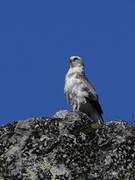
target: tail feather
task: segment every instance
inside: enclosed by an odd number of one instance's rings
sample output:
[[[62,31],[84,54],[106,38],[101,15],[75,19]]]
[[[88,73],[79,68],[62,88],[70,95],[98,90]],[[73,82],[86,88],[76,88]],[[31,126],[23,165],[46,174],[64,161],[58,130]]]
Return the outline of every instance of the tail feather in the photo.
[[[85,104],[81,104],[79,108],[79,111],[84,113],[90,117],[91,119],[96,120],[94,121],[100,120],[104,121],[101,113],[99,113],[95,107],[94,108],[93,103],[87,102]]]

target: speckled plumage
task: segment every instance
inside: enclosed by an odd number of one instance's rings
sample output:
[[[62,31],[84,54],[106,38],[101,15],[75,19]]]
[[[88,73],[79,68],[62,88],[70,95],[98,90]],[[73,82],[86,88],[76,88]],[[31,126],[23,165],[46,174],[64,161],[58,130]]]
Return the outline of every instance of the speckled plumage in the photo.
[[[66,75],[65,79],[65,83],[64,92],[66,96],[68,101],[69,101],[73,108],[73,111],[78,111],[82,112],[86,114],[90,117],[95,120],[103,120],[102,115],[103,112],[98,100],[98,96],[96,95],[96,91],[94,87],[90,81],[87,78],[85,74],[84,65],[82,58],[78,56],[73,56],[71,57],[70,58],[70,67]]]

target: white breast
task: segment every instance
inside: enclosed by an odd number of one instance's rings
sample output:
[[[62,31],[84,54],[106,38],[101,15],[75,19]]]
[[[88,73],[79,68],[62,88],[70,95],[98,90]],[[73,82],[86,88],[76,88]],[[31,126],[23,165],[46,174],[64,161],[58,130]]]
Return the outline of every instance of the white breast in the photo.
[[[78,80],[74,77],[77,75],[74,74],[73,76],[69,76],[68,73],[65,79],[65,89],[64,87],[65,92],[67,92],[71,91],[77,82]]]
[[[65,80],[65,87],[64,89],[65,93],[74,93],[76,96],[81,97],[88,96],[88,94],[85,90],[84,92],[84,85],[81,79],[77,78],[76,77],[76,73],[72,75],[70,74],[72,73],[67,73]]]

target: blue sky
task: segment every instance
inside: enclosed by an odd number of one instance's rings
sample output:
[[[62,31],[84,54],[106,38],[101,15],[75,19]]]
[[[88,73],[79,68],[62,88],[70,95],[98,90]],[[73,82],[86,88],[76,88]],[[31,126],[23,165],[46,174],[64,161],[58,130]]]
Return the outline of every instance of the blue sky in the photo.
[[[135,119],[134,115],[135,113],[135,75],[134,71],[135,67],[135,1],[131,0],[107,1],[109,0],[87,0],[83,1],[79,0],[71,0],[65,1],[61,0],[55,1],[48,0],[44,1],[22,1],[0,1],[0,85],[0,124],[36,116],[52,116],[56,111],[64,109],[72,110],[67,102],[63,93],[64,79],[65,74],[68,68],[68,57],[72,55],[80,55],[85,59],[86,71],[88,76],[96,87],[104,112],[104,116],[105,120],[118,119],[128,120],[131,124]]]

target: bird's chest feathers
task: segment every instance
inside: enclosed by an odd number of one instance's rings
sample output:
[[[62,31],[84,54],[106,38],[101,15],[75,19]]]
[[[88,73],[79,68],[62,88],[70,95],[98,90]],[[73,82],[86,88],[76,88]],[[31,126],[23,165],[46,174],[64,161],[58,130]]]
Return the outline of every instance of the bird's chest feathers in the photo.
[[[74,86],[76,86],[80,83],[81,83],[80,79],[78,79],[76,74],[73,75],[68,77],[66,77],[66,83],[67,89],[71,90]]]
[[[71,70],[70,69],[66,76],[65,81],[65,91],[69,92],[74,89],[77,89],[78,87],[82,82],[82,81],[79,77],[78,79],[78,74],[81,74],[82,73],[82,69],[78,68],[75,68]]]
[[[84,73],[82,69],[77,69],[78,71],[69,70],[69,71],[66,76],[65,81],[65,86],[64,91],[67,97],[67,99],[69,99],[72,103],[77,102],[85,102],[85,97],[89,96],[88,95],[88,93],[89,92],[85,91],[85,86],[83,81],[81,77],[83,77],[84,74],[82,73]]]

